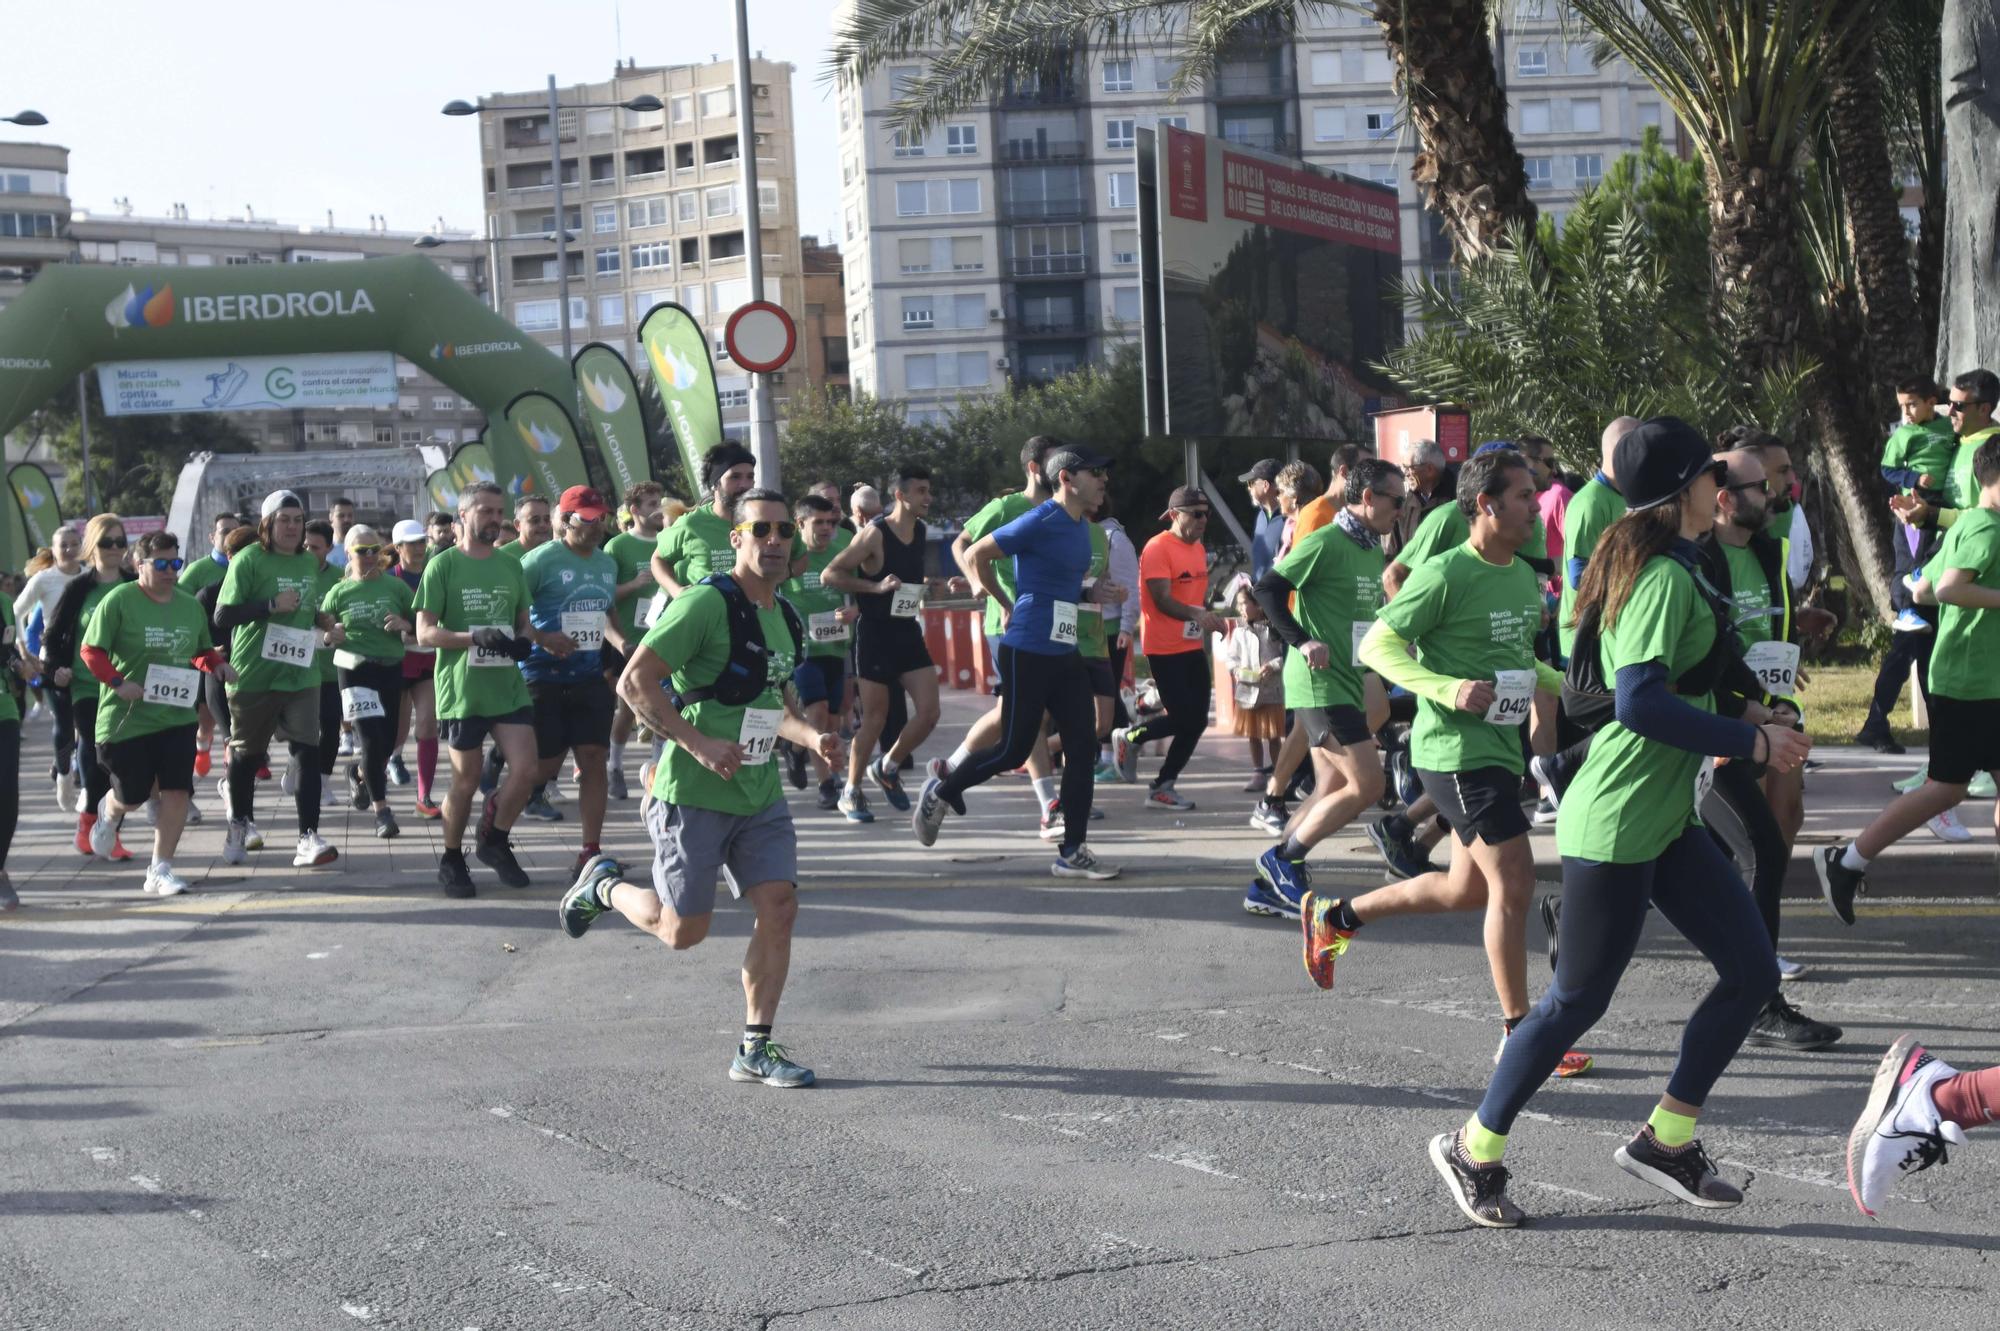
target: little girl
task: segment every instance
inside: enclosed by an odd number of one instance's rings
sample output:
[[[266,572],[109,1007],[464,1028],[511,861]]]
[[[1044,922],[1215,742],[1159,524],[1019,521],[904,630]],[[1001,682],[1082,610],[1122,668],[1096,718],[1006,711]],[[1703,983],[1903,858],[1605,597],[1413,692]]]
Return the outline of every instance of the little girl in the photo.
[[[1281,673],[1283,648],[1257,603],[1248,584],[1239,587],[1234,598],[1238,623],[1221,648],[1234,685],[1235,715],[1233,733],[1248,740],[1253,769],[1247,790],[1261,791],[1271,771],[1271,763],[1284,732],[1285,701]]]

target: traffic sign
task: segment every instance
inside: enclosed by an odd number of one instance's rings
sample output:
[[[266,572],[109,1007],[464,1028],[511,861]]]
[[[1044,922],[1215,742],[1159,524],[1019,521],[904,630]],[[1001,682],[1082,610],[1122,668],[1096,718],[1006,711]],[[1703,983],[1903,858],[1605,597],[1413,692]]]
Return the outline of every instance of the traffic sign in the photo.
[[[740,367],[754,373],[767,373],[777,370],[787,363],[796,348],[797,332],[794,321],[780,305],[766,301],[754,301],[740,307],[729,316],[725,328],[725,345],[731,359]]]

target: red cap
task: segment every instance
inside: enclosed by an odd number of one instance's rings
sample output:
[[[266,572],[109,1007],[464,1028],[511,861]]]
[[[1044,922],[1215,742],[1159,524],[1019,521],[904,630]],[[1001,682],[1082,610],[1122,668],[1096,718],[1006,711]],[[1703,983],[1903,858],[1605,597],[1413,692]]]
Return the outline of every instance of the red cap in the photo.
[[[572,486],[563,492],[558,503],[558,512],[574,513],[588,520],[601,519],[609,511],[607,503],[598,491],[588,486]]]

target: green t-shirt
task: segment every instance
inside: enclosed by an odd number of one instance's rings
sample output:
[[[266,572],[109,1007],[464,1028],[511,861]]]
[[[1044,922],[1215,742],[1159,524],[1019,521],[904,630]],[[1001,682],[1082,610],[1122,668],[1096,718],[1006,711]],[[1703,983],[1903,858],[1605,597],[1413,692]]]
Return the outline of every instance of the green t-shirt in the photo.
[[[617,583],[622,586],[650,567],[650,558],[655,546],[655,540],[622,531],[604,545],[604,551],[613,558]],[[652,597],[655,588],[649,583],[630,595],[618,600],[616,606],[617,619],[629,641],[635,641],[640,637],[637,620],[641,609]]]
[[[526,553],[518,537],[516,540],[504,543],[495,547],[497,553],[503,554],[518,563],[524,558]]]
[[[300,603],[292,612],[238,625],[232,632],[229,661],[239,677],[234,692],[296,691],[317,687],[321,677],[316,657],[318,635],[313,623],[319,609],[320,561],[302,549],[290,555],[277,554],[255,544],[245,547],[231,561],[217,598],[218,606],[256,603],[273,599],[283,590],[297,591]],[[301,662],[267,658],[263,655],[269,631],[273,626],[305,633],[312,639]]]
[[[443,628],[459,633],[486,626],[500,627],[512,635],[530,600],[520,562],[506,557],[473,558],[454,546],[427,563],[413,602],[413,610],[433,613]],[[504,654],[491,664],[472,665],[473,650],[449,648],[436,652],[435,693],[438,718],[501,717],[531,705],[522,671]]]
[[[1931,475],[1933,488],[1944,488],[1958,442],[1947,416],[1933,416],[1931,420],[1922,424],[1905,423],[1898,426],[1887,439],[1880,465],[1886,469],[1906,469],[1922,475]],[[1912,493],[1909,487],[1901,487],[1901,493]]]
[[[785,581],[779,593],[794,606],[807,628],[807,657],[845,657],[852,639],[852,625],[842,625],[842,636],[818,641],[813,636],[813,616],[827,614],[840,609],[848,603],[848,595],[823,587],[820,577],[829,563],[852,543],[853,535],[837,527],[826,550],[807,552],[807,568],[801,575]]]
[[[1504,566],[1489,564],[1468,543],[1438,554],[1419,567],[1377,617],[1417,649],[1417,660],[1427,669],[1460,679],[1492,681],[1498,672],[1535,669],[1533,645],[1542,620],[1542,598],[1533,570],[1517,557]],[[1524,766],[1518,727],[1487,722],[1483,716],[1420,697],[1412,742],[1412,762],[1421,769],[1445,774],[1481,768],[1502,768],[1519,775]]]
[[[668,566],[674,577],[684,587],[691,586],[713,573],[727,571],[734,566],[735,554],[730,542],[731,523],[716,514],[710,505],[689,511],[663,530],[656,541],[655,552]]]
[[[730,658],[730,639],[724,595],[712,587],[692,587],[683,595],[672,600],[641,644],[672,668],[672,687],[681,691],[712,683]],[[678,745],[670,742],[655,774],[652,795],[665,802],[743,816],[753,815],[783,800],[778,764],[767,755],[763,763],[742,766],[734,780],[725,780]],[[759,610],[760,627],[769,652],[766,690],[752,705],[733,706],[711,699],[694,704],[683,713],[699,733],[714,738],[739,741],[743,736],[745,714],[753,710],[783,713],[783,689],[796,663],[790,631],[781,610],[774,606]]]
[[[1561,855],[1602,862],[1641,863],[1659,856],[1687,827],[1700,823],[1693,803],[1696,773],[1708,760],[1705,756],[1643,738],[1611,720],[1595,734],[1586,761],[1562,801],[1557,840]],[[1600,636],[1600,659],[1605,681],[1615,682],[1619,668],[1660,661],[1673,679],[1700,662],[1714,643],[1716,619],[1687,570],[1667,556],[1655,556],[1641,570],[1613,628]],[[1679,694],[1681,701],[1705,711],[1714,711],[1710,694]]]
[[[1434,509],[1422,521],[1410,541],[1398,552],[1397,561],[1412,569],[1445,551],[1464,544],[1470,538],[1470,523],[1454,501]],[[1528,536],[1517,553],[1520,557],[1547,558],[1547,540],[1541,517],[1537,513]]]
[[[1969,511],[1979,506],[1980,493],[1973,466],[1973,459],[1979,445],[2000,431],[2000,426],[1990,426],[1985,429],[1959,438],[1951,460],[1946,489],[1946,508]]]
[[[1363,706],[1362,669],[1354,661],[1357,625],[1362,634],[1373,624],[1381,597],[1381,577],[1386,561],[1381,547],[1364,548],[1336,524],[1328,524],[1301,537],[1273,569],[1298,590],[1292,612],[1309,636],[1328,645],[1330,665],[1321,671],[1309,668],[1301,651],[1287,652],[1283,668],[1284,696],[1289,707]]]
[[[317,579],[317,590],[320,604],[323,610],[327,594],[341,581],[343,571],[339,566],[328,565],[320,568]],[[336,682],[337,678],[333,647],[322,645],[317,652],[320,679],[322,683]]]
[[[967,548],[1036,506],[1025,492],[1013,492],[993,500],[979,510],[967,523],[964,529]],[[1002,557],[993,563],[993,576],[1002,591],[1011,602],[1016,590],[1014,560]],[[984,632],[989,642],[997,642],[1004,632],[999,602],[988,597],[984,612]]]
[[[1570,561],[1590,559],[1600,534],[1627,511],[1621,495],[1600,477],[1594,477],[1574,494],[1566,511],[1564,523],[1564,568],[1557,570],[1561,577],[1561,590],[1558,615],[1558,633],[1560,650],[1566,659],[1572,650],[1575,633],[1573,624],[1576,590],[1571,584],[1567,566]]]
[[[18,675],[0,682],[0,723],[17,722],[22,718],[15,692],[18,685]],[[18,651],[20,645],[17,641],[17,623],[10,599],[0,596],[0,642],[15,645]]]
[[[1928,679],[1930,691],[1957,700],[1982,700],[2000,698],[2000,672],[1994,665],[2000,658],[2000,611],[1945,604],[1941,606],[1938,637],[1933,650]],[[1958,568],[1973,572],[1976,584],[1987,589],[2000,588],[2000,514],[1983,506],[1965,511],[1947,533],[1939,552],[1926,564],[1926,572],[1934,584],[1946,569]]]
[[[81,576],[95,583],[87,593],[79,614],[76,642],[80,652],[68,662],[51,665],[68,665],[72,672],[71,695],[73,701],[96,700],[100,690],[97,680],[81,662],[80,650],[96,610],[106,595],[121,583],[95,582],[95,571],[87,571]]]
[[[177,588],[168,603],[157,603],[135,582],[114,587],[102,598],[81,643],[107,651],[118,674],[144,688],[151,667],[180,668],[195,674],[194,657],[210,648],[207,616],[194,597]],[[97,743],[124,741],[194,723],[200,691],[198,677],[182,680],[194,688],[186,705],[143,701],[130,704],[109,689],[101,690],[95,727]]]
[[[380,663],[400,663],[406,649],[400,634],[382,628],[383,620],[393,614],[413,623],[413,592],[400,577],[385,573],[365,579],[342,578],[325,595],[322,609],[338,618],[347,636],[340,652]]]
[[[1789,541],[1798,511],[1795,503],[1781,511],[1774,508],[1768,515],[1765,530],[1772,538],[1781,541]]]
[[[180,588],[191,595],[195,595],[205,588],[219,583],[223,580],[227,565],[216,561],[211,555],[204,555],[187,563],[180,572],[177,581]]]
[[[1078,604],[1078,651],[1082,657],[1090,659],[1108,659],[1108,645],[1105,624],[1106,611],[1116,616],[1119,607],[1102,605],[1095,602],[1083,602]],[[1100,579],[1108,572],[1108,539],[1100,526],[1093,522],[1087,527],[1091,543],[1091,557],[1086,574],[1086,579]]]
[[[1755,553],[1748,547],[1735,547],[1723,542],[1718,542],[1725,556],[1731,582],[1732,620],[1744,645],[1748,647],[1772,639],[1775,621],[1769,613],[1773,608],[1769,582]]]

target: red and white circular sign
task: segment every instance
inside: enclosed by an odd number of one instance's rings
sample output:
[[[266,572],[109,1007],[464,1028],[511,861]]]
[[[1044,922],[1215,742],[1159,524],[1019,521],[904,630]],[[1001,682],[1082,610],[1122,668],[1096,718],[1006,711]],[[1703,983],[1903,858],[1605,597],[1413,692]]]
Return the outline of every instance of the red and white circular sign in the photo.
[[[743,369],[756,373],[771,373],[786,364],[796,348],[797,330],[793,320],[781,306],[767,301],[756,301],[741,306],[730,315],[725,326],[725,345],[732,360]]]

